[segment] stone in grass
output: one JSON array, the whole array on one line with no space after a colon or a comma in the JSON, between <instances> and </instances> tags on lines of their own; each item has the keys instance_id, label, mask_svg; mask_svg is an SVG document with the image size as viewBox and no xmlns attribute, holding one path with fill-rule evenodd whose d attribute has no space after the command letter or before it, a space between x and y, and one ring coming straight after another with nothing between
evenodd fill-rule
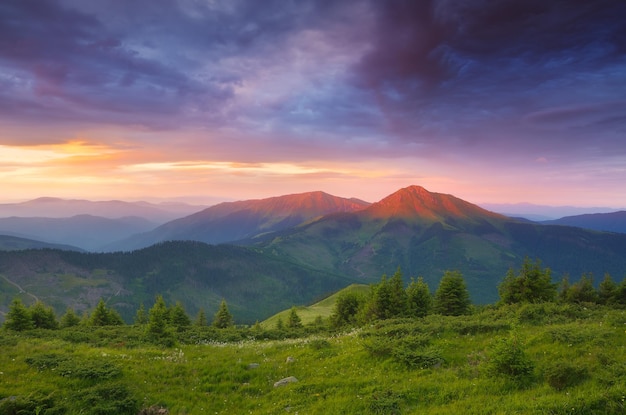
<instances>
[{"instance_id":1,"label":"stone in grass","mask_svg":"<svg viewBox=\"0 0 626 415\"><path fill-rule=\"evenodd\" d=\"M259 367L261 365L258 363L251 363L247 365L247 368L250 369L255 369Z\"/></svg>"},{"instance_id":2,"label":"stone in grass","mask_svg":"<svg viewBox=\"0 0 626 415\"><path fill-rule=\"evenodd\" d=\"M286 360L286 363L291 363L295 362L296 359L294 357L290 356L288 356Z\"/></svg>"},{"instance_id":3,"label":"stone in grass","mask_svg":"<svg viewBox=\"0 0 626 415\"><path fill-rule=\"evenodd\" d=\"M279 387L284 386L290 383L294 383L299 381L298 380L297 378L293 376L289 376L289 377L284 378L274 383L274 387Z\"/></svg>"}]
</instances>

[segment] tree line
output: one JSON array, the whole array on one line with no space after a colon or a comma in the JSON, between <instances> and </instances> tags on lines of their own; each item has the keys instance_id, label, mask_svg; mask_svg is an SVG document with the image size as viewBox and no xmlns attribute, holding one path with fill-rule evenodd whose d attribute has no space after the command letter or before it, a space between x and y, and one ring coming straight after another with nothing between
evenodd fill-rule
<instances>
[{"instance_id":1,"label":"tree line","mask_svg":"<svg viewBox=\"0 0 626 415\"><path fill-rule=\"evenodd\" d=\"M414 278L405 286L400 268L390 277L383 275L378 283L372 284L367 294L345 291L339 294L327 323L320 317L312 324L316 327L330 326L335 329L347 326L359 326L372 321L396 318L418 318L433 314L457 316L471 313L473 308L463 275L458 271L445 271L434 294L422 277ZM540 260L532 261L526 258L519 270L510 269L498 287L500 297L499 304L551 302L572 303L590 303L617 306L626 306L626 279L617 285L607 273L596 290L592 274L583 274L578 282L571 283L566 275L559 284L553 282L550 268L542 268ZM142 303L136 312L134 324L145 328L145 335L148 340L162 344L174 344L176 335L192 327L210 327L224 329L234 326L234 320L225 300L222 301L210 324L204 310L200 309L192 321L180 301L168 306L162 296L158 294L152 307L147 311ZM56 329L77 326L94 327L124 325L125 323L118 312L101 299L91 313L85 312L81 317L70 307L58 320L52 308L39 301L28 307L16 297L11 304L3 326L5 330L21 331L33 329ZM276 329L280 331L302 329L303 325L295 307L291 308L286 324L279 317Z\"/></svg>"},{"instance_id":2,"label":"tree line","mask_svg":"<svg viewBox=\"0 0 626 415\"><path fill-rule=\"evenodd\" d=\"M5 330L22 331L33 329L55 329L82 326L94 327L124 325L124 321L116 310L106 305L105 301L101 299L91 313L86 312L80 317L73 308L68 308L64 315L58 320L53 308L39 301L28 307L19 298L15 298L10 305L3 327ZM173 331L182 331L193 325L201 327L209 325L205 311L201 308L193 322L180 301L168 307L162 296L158 295L153 306L147 311L142 303L136 313L134 324L146 327L146 333L149 338L154 339L168 338ZM212 321L212 326L216 328L227 328L233 326L233 317L228 309L227 302L223 299Z\"/></svg>"},{"instance_id":3,"label":"tree line","mask_svg":"<svg viewBox=\"0 0 626 415\"><path fill-rule=\"evenodd\" d=\"M334 310L330 317L330 323L333 327L354 326L362 325L372 321L393 318L413 317L418 318L431 314L450 315L460 315L472 313L472 303L462 274L457 271L446 271L442 277L435 293L431 294L429 287L422 278L412 279L405 289L402 273L399 268L391 278L383 275L379 283L372 285L368 295L350 291L342 292L337 299ZM575 304L586 303L614 306L626 306L626 279L617 285L608 273L596 289L593 283L593 274L583 274L578 282L570 284L568 275L564 277L560 284L553 283L550 268L542 268L540 260L531 261L527 257L519 270L510 269L498 287L500 299L497 305L525 303L554 302Z\"/></svg>"}]
</instances>

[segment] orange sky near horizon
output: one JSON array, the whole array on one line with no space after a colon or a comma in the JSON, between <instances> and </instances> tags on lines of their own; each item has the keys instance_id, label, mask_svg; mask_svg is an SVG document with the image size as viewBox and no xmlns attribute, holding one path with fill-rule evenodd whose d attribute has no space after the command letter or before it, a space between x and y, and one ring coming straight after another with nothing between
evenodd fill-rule
<instances>
[{"instance_id":1,"label":"orange sky near horizon","mask_svg":"<svg viewBox=\"0 0 626 415\"><path fill-rule=\"evenodd\" d=\"M192 154L170 152L153 147L149 150L121 143L105 144L84 139L74 139L63 143L22 146L0 145L0 179L4 185L0 202L24 201L43 196L95 200L133 200L162 201L168 199L210 204L222 201L262 198L318 190L344 197L356 197L373 203L401 188L414 184L423 186L431 191L452 194L474 203L509 203L530 202L549 205L596 206L619 207L620 200L598 200L591 197L581 204L577 194L568 199L568 191L548 190L537 181L535 186L524 187L524 183L509 188L512 178L505 173L492 176L492 180L486 183L477 165L455 166L468 169L466 174L455 170L454 162L441 172L442 165L427 162L417 165L413 158L389 160L384 158L357 162L325 160L293 163L285 162L248 162L202 159L194 159ZM538 167L544 167L548 160L535 160ZM453 175L464 176L464 180L452 179Z\"/></svg>"}]
</instances>

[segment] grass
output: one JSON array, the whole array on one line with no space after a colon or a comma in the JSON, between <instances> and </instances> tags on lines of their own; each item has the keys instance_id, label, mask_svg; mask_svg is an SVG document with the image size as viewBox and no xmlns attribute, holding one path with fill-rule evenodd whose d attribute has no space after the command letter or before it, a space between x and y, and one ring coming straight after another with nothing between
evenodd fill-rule
<instances>
[{"instance_id":1,"label":"grass","mask_svg":"<svg viewBox=\"0 0 626 415\"><path fill-rule=\"evenodd\" d=\"M320 317L326 319L332 314L333 308L337 298L342 292L353 292L366 293L370 290L370 285L360 284L352 284L347 287L309 306L300 306L296 308L298 316L299 316L303 324L310 324ZM291 309L287 309L275 314L262 322L260 322L261 327L265 329L271 329L276 327L279 319L286 323L288 319Z\"/></svg>"},{"instance_id":2,"label":"grass","mask_svg":"<svg viewBox=\"0 0 626 415\"><path fill-rule=\"evenodd\" d=\"M366 327L345 332L282 340L257 340L245 337L233 343L198 337L194 344L181 344L169 349L158 348L141 342L141 328L131 326L82 331L83 339L72 339L71 330L35 331L17 335L0 331L0 413L10 414L10 404L31 404L23 413L65 414L137 413L139 409L155 405L167 408L172 414L398 414L623 414L626 410L626 311L600 307L589 308L553 306L550 319L539 323L519 320L519 307L487 308L471 316L447 317L433 315L417 320L408 319L381 321ZM526 382L520 383L513 377L490 370L499 342L514 335L533 368ZM294 375L299 381L275 388L275 381ZM420 355L437 357L426 364L412 364ZM574 381L570 368L576 368Z\"/></svg>"}]
</instances>

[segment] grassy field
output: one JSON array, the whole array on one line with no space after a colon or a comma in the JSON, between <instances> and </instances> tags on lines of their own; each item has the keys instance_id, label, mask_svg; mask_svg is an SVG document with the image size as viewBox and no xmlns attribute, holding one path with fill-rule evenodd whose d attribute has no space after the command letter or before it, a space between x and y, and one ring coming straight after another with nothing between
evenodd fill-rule
<instances>
[{"instance_id":1,"label":"grassy field","mask_svg":"<svg viewBox=\"0 0 626 415\"><path fill-rule=\"evenodd\" d=\"M118 414L157 413L155 408L167 408L170 414L577 414L626 414L626 312L615 308L546 304L483 309L470 316L450 317L432 315L422 319L385 320L360 329L272 340L262 338L279 337L279 333L260 329L198 330L180 333L179 343L173 348L159 348L145 343L142 327L88 327L57 330L36 330L17 334L0 330L0 414ZM279 387L274 383L292 375L297 381Z\"/></svg>"},{"instance_id":2,"label":"grassy field","mask_svg":"<svg viewBox=\"0 0 626 415\"><path fill-rule=\"evenodd\" d=\"M353 284L310 306L300 306L296 307L296 311L301 320L304 325L314 323L317 318L327 319L331 314L337 298L342 292L348 292L367 293L370 289L370 285L360 284ZM283 324L287 322L291 311L290 309L284 310L259 323L265 329L271 329L276 328L279 320L282 320Z\"/></svg>"}]
</instances>

